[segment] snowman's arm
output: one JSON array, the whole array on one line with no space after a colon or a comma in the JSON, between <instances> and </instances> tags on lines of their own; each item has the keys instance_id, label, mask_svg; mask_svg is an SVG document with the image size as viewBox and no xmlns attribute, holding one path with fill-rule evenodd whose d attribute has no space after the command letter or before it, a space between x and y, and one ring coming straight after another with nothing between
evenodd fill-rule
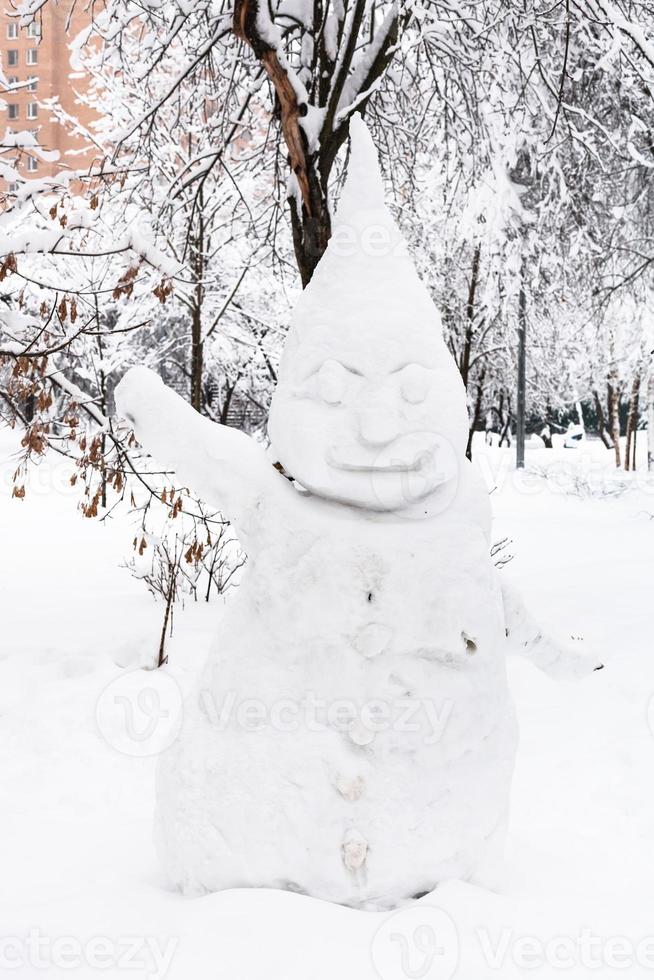
<instances>
[{"instance_id":1,"label":"snowman's arm","mask_svg":"<svg viewBox=\"0 0 654 980\"><path fill-rule=\"evenodd\" d=\"M583 650L565 646L545 634L527 609L520 594L504 575L500 575L504 608L506 633L510 652L526 658L546 674L557 679L572 679L586 676L604 666Z\"/></svg>"},{"instance_id":2,"label":"snowman's arm","mask_svg":"<svg viewBox=\"0 0 654 980\"><path fill-rule=\"evenodd\" d=\"M179 481L194 490L200 497L221 510L239 526L248 523L248 515L258 503L285 492L287 482L272 466L261 447L251 438L239 430L212 422L195 411L191 405L164 384L156 373L142 366L128 371L115 391L116 412L130 422L139 441L160 465L175 472Z\"/></svg>"}]
</instances>

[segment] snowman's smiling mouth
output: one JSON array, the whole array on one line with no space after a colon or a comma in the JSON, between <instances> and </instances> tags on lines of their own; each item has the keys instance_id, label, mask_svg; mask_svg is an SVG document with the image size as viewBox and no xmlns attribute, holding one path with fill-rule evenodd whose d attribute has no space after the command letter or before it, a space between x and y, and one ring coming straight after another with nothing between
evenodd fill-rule
<instances>
[{"instance_id":1,"label":"snowman's smiling mouth","mask_svg":"<svg viewBox=\"0 0 654 980\"><path fill-rule=\"evenodd\" d=\"M327 461L330 466L344 471L368 473L400 473L419 472L433 464L435 456L435 450L422 450L411 459L383 458L385 454L381 453L376 459L368 461L361 461L360 452L356 448L348 449L330 450L327 455Z\"/></svg>"}]
</instances>

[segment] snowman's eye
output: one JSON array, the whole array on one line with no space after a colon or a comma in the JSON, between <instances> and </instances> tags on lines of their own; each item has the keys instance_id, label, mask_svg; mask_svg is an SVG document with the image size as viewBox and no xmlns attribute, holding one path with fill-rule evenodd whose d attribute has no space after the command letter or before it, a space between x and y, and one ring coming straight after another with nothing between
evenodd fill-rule
<instances>
[{"instance_id":1,"label":"snowman's eye","mask_svg":"<svg viewBox=\"0 0 654 980\"><path fill-rule=\"evenodd\" d=\"M408 402L413 404L417 404L423 401L426 397L428 392L430 381L429 375L426 369L416 364L411 364L404 367L400 373L400 388L403 399Z\"/></svg>"},{"instance_id":2,"label":"snowman's eye","mask_svg":"<svg viewBox=\"0 0 654 980\"><path fill-rule=\"evenodd\" d=\"M346 393L349 371L340 362L330 359L324 362L317 373L318 387L320 397L329 404L336 405L341 403Z\"/></svg>"}]
</instances>

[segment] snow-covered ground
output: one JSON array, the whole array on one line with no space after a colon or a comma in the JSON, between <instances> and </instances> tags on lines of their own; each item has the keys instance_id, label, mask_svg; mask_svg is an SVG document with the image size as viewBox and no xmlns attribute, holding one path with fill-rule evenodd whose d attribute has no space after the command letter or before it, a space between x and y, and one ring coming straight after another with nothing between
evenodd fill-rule
<instances>
[{"instance_id":1,"label":"snow-covered ground","mask_svg":"<svg viewBox=\"0 0 654 980\"><path fill-rule=\"evenodd\" d=\"M198 980L405 980L409 978L481 980L486 977L642 977L654 971L654 734L654 644L654 492L640 471L625 480L629 488L618 494L610 456L597 442L579 451L528 449L528 466L542 475L514 473L511 453L478 445L478 460L493 491L497 538L509 535L514 558L501 574L513 577L543 625L560 639L581 635L607 668L582 682L554 682L523 661L511 661L510 675L521 728L505 880L500 895L454 881L396 914L358 912L289 893L239 890L189 900L171 889L159 869L151 838L155 752L174 737L174 709L206 654L220 606L190 605L176 615L168 669L146 672L135 666L155 656L162 610L121 565L131 546L132 528L119 518L106 525L79 517L63 461L44 462L23 501L10 499L11 456L17 435L1 431L0 442L0 967L16 977L40 976L178 978Z\"/></svg>"}]
</instances>

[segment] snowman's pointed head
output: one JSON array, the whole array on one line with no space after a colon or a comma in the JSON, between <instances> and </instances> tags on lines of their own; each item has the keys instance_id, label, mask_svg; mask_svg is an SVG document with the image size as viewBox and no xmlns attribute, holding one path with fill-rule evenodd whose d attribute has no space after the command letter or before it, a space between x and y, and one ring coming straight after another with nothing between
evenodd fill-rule
<instances>
[{"instance_id":1,"label":"snowman's pointed head","mask_svg":"<svg viewBox=\"0 0 654 980\"><path fill-rule=\"evenodd\" d=\"M376 152L370 135L360 116L355 115L350 122L350 163L329 245L295 308L270 412L269 435L278 458L299 483L317 495L376 510L403 510L452 484L465 451L468 429L465 393L459 372L443 341L440 316L417 274L402 237L385 204Z\"/></svg>"}]
</instances>

